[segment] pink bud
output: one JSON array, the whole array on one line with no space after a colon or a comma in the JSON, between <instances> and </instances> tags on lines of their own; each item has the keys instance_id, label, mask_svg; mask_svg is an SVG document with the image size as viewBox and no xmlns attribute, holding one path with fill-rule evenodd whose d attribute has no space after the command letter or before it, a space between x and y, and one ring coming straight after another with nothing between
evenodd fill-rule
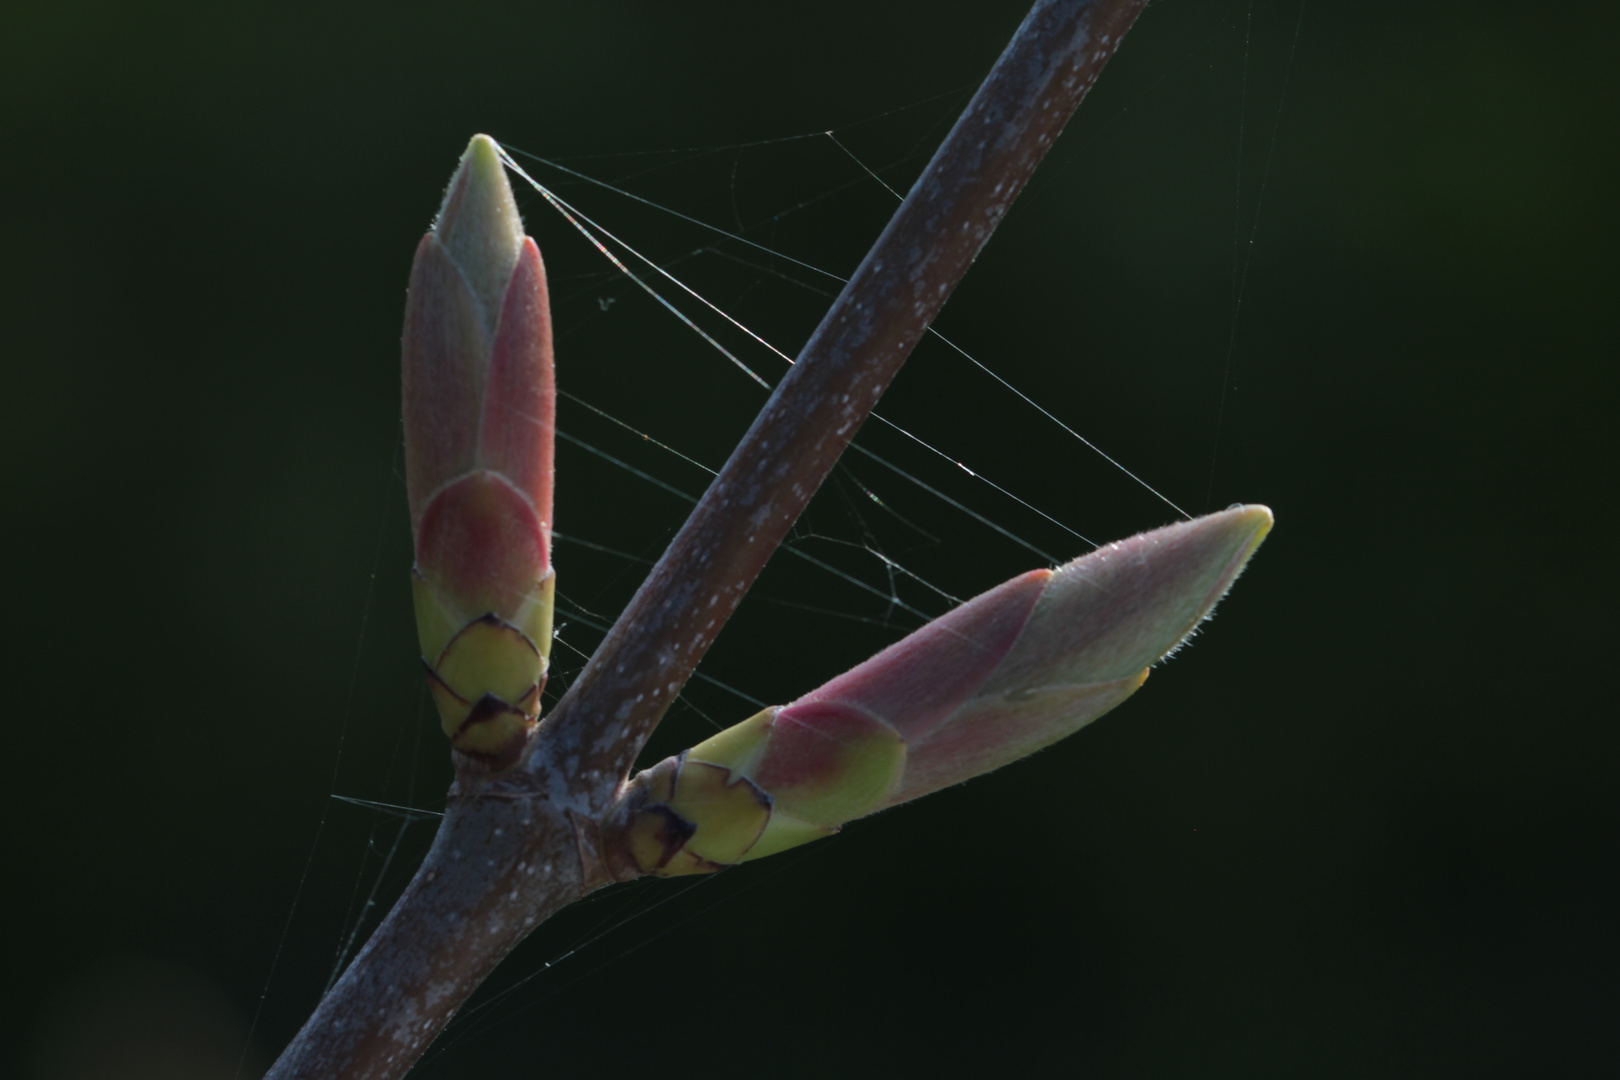
<instances>
[{"instance_id":1,"label":"pink bud","mask_svg":"<svg viewBox=\"0 0 1620 1080\"><path fill-rule=\"evenodd\" d=\"M1016 760L1068 735L1122 702L1145 680L1148 666L1175 650L1220 600L1272 526L1272 514L1263 506L1242 506L1194 520L1172 525L1105 546L1054 571L1033 571L981 595L781 710L776 722L835 704L891 726L906 742L906 769L881 805L894 805ZM769 752L757 768L772 767Z\"/></svg>"},{"instance_id":2,"label":"pink bud","mask_svg":"<svg viewBox=\"0 0 1620 1080\"><path fill-rule=\"evenodd\" d=\"M495 142L477 135L461 160L433 228L421 241L411 270L403 343L403 392L407 490L415 541L418 629L444 726L456 749L486 767L505 767L519 754L536 719L550 641L553 584L550 557L555 396L550 322L544 268L534 240L525 236ZM511 633L478 632L473 629L491 618Z\"/></svg>"},{"instance_id":3,"label":"pink bud","mask_svg":"<svg viewBox=\"0 0 1620 1080\"><path fill-rule=\"evenodd\" d=\"M1150 665L1176 649L1226 592L1273 524L1268 508L1239 507L1116 542L1052 571L1032 571L984 593L788 706L768 709L635 777L603 830L611 856L624 873L686 874L761 857L832 833L845 822L1001 767L1059 740L1114 708L1144 683Z\"/></svg>"}]
</instances>

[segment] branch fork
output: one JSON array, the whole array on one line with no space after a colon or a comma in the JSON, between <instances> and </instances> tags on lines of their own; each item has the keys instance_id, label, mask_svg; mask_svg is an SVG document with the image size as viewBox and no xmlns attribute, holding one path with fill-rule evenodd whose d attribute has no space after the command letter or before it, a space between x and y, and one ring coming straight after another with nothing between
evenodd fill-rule
<instances>
[{"instance_id":1,"label":"branch fork","mask_svg":"<svg viewBox=\"0 0 1620 1080\"><path fill-rule=\"evenodd\" d=\"M403 350L407 482L416 555L413 583L424 666L459 775L433 848L401 899L269 1074L276 1078L401 1077L493 967L547 916L610 881L714 871L829 835L849 821L997 768L1068 735L1126 699L1219 602L1272 526L1266 507L1242 506L1119 541L1056 569L1034 570L985 593L799 699L767 710L633 777L632 764L654 728L954 288L1129 29L1146 0L1040 0L702 500L570 689L546 717L539 715L550 645L555 574L550 561L554 383L544 263L523 230L493 139L473 138L412 268Z\"/></svg>"}]
</instances>

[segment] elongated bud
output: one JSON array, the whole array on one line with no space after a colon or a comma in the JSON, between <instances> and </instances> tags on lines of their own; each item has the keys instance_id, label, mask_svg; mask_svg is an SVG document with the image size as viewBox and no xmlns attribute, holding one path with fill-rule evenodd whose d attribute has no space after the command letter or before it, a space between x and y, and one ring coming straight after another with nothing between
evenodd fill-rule
<instances>
[{"instance_id":1,"label":"elongated bud","mask_svg":"<svg viewBox=\"0 0 1620 1080\"><path fill-rule=\"evenodd\" d=\"M407 488L415 544L414 593L420 642L430 690L461 767L495 771L515 763L537 721L551 638L554 575L550 562L555 395L549 310L544 269L536 244L524 232L494 141L480 134L471 141L450 184L436 222L417 248L409 286L403 341L403 390Z\"/></svg>"},{"instance_id":2,"label":"elongated bud","mask_svg":"<svg viewBox=\"0 0 1620 1080\"><path fill-rule=\"evenodd\" d=\"M1032 571L979 596L788 706L770 708L635 777L605 829L608 848L621 876L704 872L770 854L837 831L844 822L988 772L1051 744L1101 716L1143 685L1149 666L1175 650L1212 611L1272 527L1272 514L1263 506L1243 506L1113 543L1054 571Z\"/></svg>"}]
</instances>

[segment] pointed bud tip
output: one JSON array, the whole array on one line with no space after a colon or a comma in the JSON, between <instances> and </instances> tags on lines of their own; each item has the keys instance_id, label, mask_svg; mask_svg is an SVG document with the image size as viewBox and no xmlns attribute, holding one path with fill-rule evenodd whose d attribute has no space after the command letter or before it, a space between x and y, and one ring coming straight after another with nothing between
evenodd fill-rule
<instances>
[{"instance_id":1,"label":"pointed bud tip","mask_svg":"<svg viewBox=\"0 0 1620 1080\"><path fill-rule=\"evenodd\" d=\"M1207 520L1220 523L1235 535L1246 531L1251 534L1247 548L1243 552L1244 557L1250 555L1268 535L1275 523L1274 515L1270 508L1261 504L1234 504L1223 511L1209 516Z\"/></svg>"},{"instance_id":2,"label":"pointed bud tip","mask_svg":"<svg viewBox=\"0 0 1620 1080\"><path fill-rule=\"evenodd\" d=\"M491 333L524 239L523 227L510 184L506 178L500 145L487 135L477 135L470 141L451 180L432 230L469 283L486 311L486 322Z\"/></svg>"},{"instance_id":3,"label":"pointed bud tip","mask_svg":"<svg viewBox=\"0 0 1620 1080\"><path fill-rule=\"evenodd\" d=\"M1195 536L1216 560L1223 551L1229 555L1219 592L1211 600L1218 600L1232 584L1274 526L1274 516L1269 507L1259 504L1234 504L1226 509L1183 524L1191 536Z\"/></svg>"},{"instance_id":4,"label":"pointed bud tip","mask_svg":"<svg viewBox=\"0 0 1620 1080\"><path fill-rule=\"evenodd\" d=\"M498 162L500 151L499 145L496 140L486 134L480 133L472 137L463 156L463 160L475 154L486 155L490 161Z\"/></svg>"},{"instance_id":5,"label":"pointed bud tip","mask_svg":"<svg viewBox=\"0 0 1620 1080\"><path fill-rule=\"evenodd\" d=\"M1238 505L1218 513L1175 524L1108 545L1055 570L1016 646L980 693L994 693L1047 686L1107 683L1130 676L1175 650L1223 597L1274 524L1270 509L1257 505Z\"/></svg>"}]
</instances>

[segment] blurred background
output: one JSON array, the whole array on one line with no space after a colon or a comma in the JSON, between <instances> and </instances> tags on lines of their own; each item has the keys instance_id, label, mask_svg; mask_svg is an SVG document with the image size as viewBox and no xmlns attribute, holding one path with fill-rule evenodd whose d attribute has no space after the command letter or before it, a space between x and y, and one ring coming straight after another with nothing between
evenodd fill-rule
<instances>
[{"instance_id":1,"label":"blurred background","mask_svg":"<svg viewBox=\"0 0 1620 1080\"><path fill-rule=\"evenodd\" d=\"M644 882L604 892L542 928L504 967L419 1073L428 1077L671 1076L1612 1076L1620 1055L1620 932L1614 892L1620 752L1605 676L1615 592L1616 96L1611 5L1161 1L1153 5L938 323L939 331L1189 512L1268 502L1279 526L1210 628L1115 715L1026 763L855 826L834 840L699 882ZM417 671L398 417L397 344L409 260L469 135L493 133L544 183L791 354L838 286L858 261L896 202L867 170L902 192L1023 16L1023 3L108 4L13 3L0 18L7 234L0 332L8 584L4 650L14 701L2 1074L44 1078L257 1076L294 1032L332 972L398 894L433 825L333 796L436 810L451 776ZM937 341L921 348L880 410L945 457L871 424L861 443L927 486L855 456L812 506L792 545L858 582L781 555L725 637L649 752L659 757L826 679L949 605L1031 567L1178 517L1175 511ZM531 191L519 195L551 268L562 388L557 517L563 628L551 688L560 691L681 519L705 474L641 436L716 467L764 398L756 386L610 267ZM783 365L694 308L694 317L767 379ZM1036 504L1063 528L973 481L955 460ZM676 215L746 235L752 248Z\"/></svg>"}]
</instances>

